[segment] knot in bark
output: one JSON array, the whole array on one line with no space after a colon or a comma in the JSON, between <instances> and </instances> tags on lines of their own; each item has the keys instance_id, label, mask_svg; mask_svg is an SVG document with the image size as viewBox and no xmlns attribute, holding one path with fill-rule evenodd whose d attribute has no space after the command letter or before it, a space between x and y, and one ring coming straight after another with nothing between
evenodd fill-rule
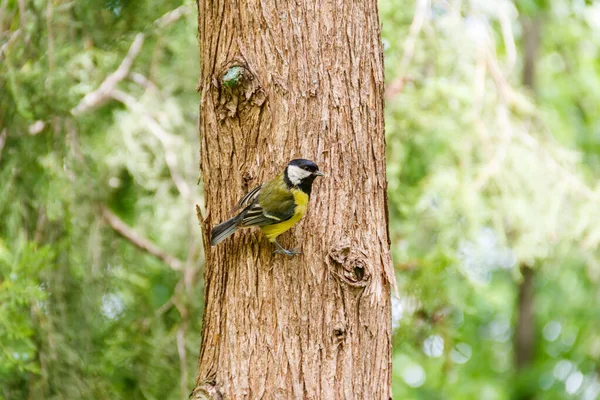
<instances>
[{"instance_id":1,"label":"knot in bark","mask_svg":"<svg viewBox=\"0 0 600 400\"><path fill-rule=\"evenodd\" d=\"M347 333L346 328L344 324L340 322L339 322L334 325L333 330L334 339L338 342L342 342L346 337Z\"/></svg>"},{"instance_id":2,"label":"knot in bark","mask_svg":"<svg viewBox=\"0 0 600 400\"><path fill-rule=\"evenodd\" d=\"M191 400L222 400L223 396L222 394L213 383L206 382L196 387L190 395L189 398Z\"/></svg>"},{"instance_id":3,"label":"knot in bark","mask_svg":"<svg viewBox=\"0 0 600 400\"><path fill-rule=\"evenodd\" d=\"M329 264L335 276L342 282L354 288L363 288L368 284L371 278L371 266L368 260L367 251L347 244L341 244L333 247L328 256Z\"/></svg>"},{"instance_id":4,"label":"knot in bark","mask_svg":"<svg viewBox=\"0 0 600 400\"><path fill-rule=\"evenodd\" d=\"M246 171L242 176L243 188L246 192L247 191L250 189L251 189L250 184L254 178L250 173Z\"/></svg>"},{"instance_id":5,"label":"knot in bark","mask_svg":"<svg viewBox=\"0 0 600 400\"><path fill-rule=\"evenodd\" d=\"M266 100L266 94L260 85L257 79L244 63L238 60L233 60L224 66L216 76L213 82L215 88L218 89L217 114L220 121L233 117L244 109L250 107L261 107Z\"/></svg>"}]
</instances>

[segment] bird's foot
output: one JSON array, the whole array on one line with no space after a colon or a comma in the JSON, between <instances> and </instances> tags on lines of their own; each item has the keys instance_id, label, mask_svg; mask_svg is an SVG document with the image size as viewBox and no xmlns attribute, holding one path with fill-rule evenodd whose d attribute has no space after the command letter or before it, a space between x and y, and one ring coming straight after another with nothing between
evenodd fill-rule
<instances>
[{"instance_id":1,"label":"bird's foot","mask_svg":"<svg viewBox=\"0 0 600 400\"><path fill-rule=\"evenodd\" d=\"M282 254L284 254L288 256L292 256L302 254L302 252L295 250L297 249L292 249L288 250L283 248L279 248L275 250L274 249L273 253Z\"/></svg>"},{"instance_id":2,"label":"bird's foot","mask_svg":"<svg viewBox=\"0 0 600 400\"><path fill-rule=\"evenodd\" d=\"M284 254L288 256L291 256L301 254L301 252L297 251L294 249L288 250L284 248L275 240L273 242L277 248L277 249L273 251L273 253Z\"/></svg>"},{"instance_id":3,"label":"bird's foot","mask_svg":"<svg viewBox=\"0 0 600 400\"><path fill-rule=\"evenodd\" d=\"M273 253L284 254L289 257L294 256L298 254L302 254L302 252L298 251L295 249L288 250L283 248L283 246L276 242L278 241L274 239L273 244L278 247L274 251L273 249Z\"/></svg>"}]
</instances>

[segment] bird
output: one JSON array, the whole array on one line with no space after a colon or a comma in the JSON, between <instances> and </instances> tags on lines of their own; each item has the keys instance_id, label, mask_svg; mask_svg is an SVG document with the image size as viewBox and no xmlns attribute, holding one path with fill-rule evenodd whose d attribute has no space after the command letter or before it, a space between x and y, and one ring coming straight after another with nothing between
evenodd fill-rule
<instances>
[{"instance_id":1,"label":"bird","mask_svg":"<svg viewBox=\"0 0 600 400\"><path fill-rule=\"evenodd\" d=\"M277 241L277 237L287 231L300 221L305 214L311 193L313 181L318 177L324 176L315 162L305 159L293 159L288 164L283 172L275 178L252 189L241 198L235 206L233 210L243 209L234 217L213 227L211 231L211 243L214 247L241 228L259 227L268 240L276 246L274 252L290 256L302 254L294 249L288 250L282 247Z\"/></svg>"}]
</instances>

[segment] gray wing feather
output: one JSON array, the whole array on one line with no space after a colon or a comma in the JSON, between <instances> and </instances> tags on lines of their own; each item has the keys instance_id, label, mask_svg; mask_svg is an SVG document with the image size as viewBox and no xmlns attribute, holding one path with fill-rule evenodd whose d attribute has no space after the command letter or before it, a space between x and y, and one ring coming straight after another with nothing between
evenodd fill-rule
<instances>
[{"instance_id":1,"label":"gray wing feather","mask_svg":"<svg viewBox=\"0 0 600 400\"><path fill-rule=\"evenodd\" d=\"M241 226L263 226L268 225L275 224L282 221L281 219L275 216L270 215L266 214L262 208L259 204L254 204L249 207L247 211L244 215L241 222Z\"/></svg>"},{"instance_id":2,"label":"gray wing feather","mask_svg":"<svg viewBox=\"0 0 600 400\"><path fill-rule=\"evenodd\" d=\"M258 196L263 185L259 185L251 190L242 197L239 201L234 207L232 211L240 209L248 206L255 202L258 197Z\"/></svg>"},{"instance_id":3,"label":"gray wing feather","mask_svg":"<svg viewBox=\"0 0 600 400\"><path fill-rule=\"evenodd\" d=\"M288 220L294 215L295 209L295 203L293 194L288 190L282 177L280 180L275 180L265 184L256 187L249 192L237 203L236 208L245 207L243 211L239 214L241 219L238 226L241 227L273 225ZM276 198L280 200L274 203L270 202L268 207L264 208L260 203L266 200L263 198Z\"/></svg>"},{"instance_id":4,"label":"gray wing feather","mask_svg":"<svg viewBox=\"0 0 600 400\"><path fill-rule=\"evenodd\" d=\"M254 226L263 226L275 224L290 219L294 214L294 205L292 204L288 211L284 213L280 212L274 213L268 213L257 203L256 203L249 206L245 211L240 225L241 227Z\"/></svg>"}]
</instances>

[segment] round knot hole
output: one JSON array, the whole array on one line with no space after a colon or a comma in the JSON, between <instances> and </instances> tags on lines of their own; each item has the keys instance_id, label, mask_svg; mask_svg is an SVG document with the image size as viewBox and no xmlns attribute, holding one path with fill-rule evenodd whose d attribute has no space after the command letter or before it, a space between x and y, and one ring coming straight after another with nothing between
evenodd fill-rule
<instances>
[{"instance_id":1,"label":"round knot hole","mask_svg":"<svg viewBox=\"0 0 600 400\"><path fill-rule=\"evenodd\" d=\"M340 281L352 287L359 288L365 287L369 282L371 278L371 268L366 251L348 244L341 244L333 248L329 253L328 260L334 274Z\"/></svg>"}]
</instances>

